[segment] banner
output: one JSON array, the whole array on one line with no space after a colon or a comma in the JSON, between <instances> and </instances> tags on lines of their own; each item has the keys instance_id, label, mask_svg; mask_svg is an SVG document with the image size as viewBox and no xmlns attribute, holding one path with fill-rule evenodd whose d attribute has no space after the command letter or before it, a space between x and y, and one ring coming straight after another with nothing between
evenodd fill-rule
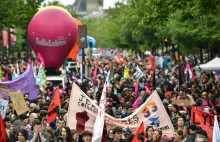
<instances>
[{"instance_id":1,"label":"banner","mask_svg":"<svg viewBox=\"0 0 220 142\"><path fill-rule=\"evenodd\" d=\"M11 46L15 46L16 44L16 35L11 33L10 36L10 44Z\"/></svg>"},{"instance_id":2,"label":"banner","mask_svg":"<svg viewBox=\"0 0 220 142\"><path fill-rule=\"evenodd\" d=\"M5 117L8 104L9 101L7 100L0 99L0 113L2 118L4 119Z\"/></svg>"},{"instance_id":3,"label":"banner","mask_svg":"<svg viewBox=\"0 0 220 142\"><path fill-rule=\"evenodd\" d=\"M25 112L28 111L28 108L23 96L21 91L20 90L16 92L10 92L10 96L13 104L14 109L15 109L17 114L20 115Z\"/></svg>"},{"instance_id":4,"label":"banner","mask_svg":"<svg viewBox=\"0 0 220 142\"><path fill-rule=\"evenodd\" d=\"M195 107L194 106L191 110L191 118L190 122L191 124L195 124L199 126L204 130L206 130L206 131L208 135L208 141L211 142L212 140L213 133L214 117L212 114L207 113L200 110ZM218 121L220 121L220 117L218 117Z\"/></svg>"},{"instance_id":5,"label":"banner","mask_svg":"<svg viewBox=\"0 0 220 142\"><path fill-rule=\"evenodd\" d=\"M7 99L8 101L10 92L16 92L17 90L21 90L23 95L25 94L29 94L29 100L32 100L37 98L38 96L37 89L34 78L33 74L32 67L29 65L24 73L19 76L19 77L12 81L2 82L0 82L0 96L2 96L6 99Z\"/></svg>"},{"instance_id":6,"label":"banner","mask_svg":"<svg viewBox=\"0 0 220 142\"><path fill-rule=\"evenodd\" d=\"M105 122L108 129L113 128L117 126L123 127L124 128L129 127L132 129L133 133L137 133L136 132L139 127L141 122L143 121L145 126L152 126L155 128L162 130L164 135L171 137L173 136L173 133L174 129L169 117L156 91L155 90L146 101L144 104L143 104L137 109L129 116L125 118L121 119L119 119L109 116L111 115L106 114L105 118ZM77 85L73 83L72 92L69 105L68 114L72 114L67 116L67 126L71 128L69 129L74 129L78 130L79 133L85 130L92 131L93 131L94 125L95 120L98 112L98 106L94 103L92 101Z\"/></svg>"},{"instance_id":7,"label":"banner","mask_svg":"<svg viewBox=\"0 0 220 142\"><path fill-rule=\"evenodd\" d=\"M2 30L2 39L3 47L7 47L8 45L8 31L6 30Z\"/></svg>"},{"instance_id":8,"label":"banner","mask_svg":"<svg viewBox=\"0 0 220 142\"><path fill-rule=\"evenodd\" d=\"M5 126L1 116L0 117L0 142L6 142L6 137Z\"/></svg>"}]
</instances>

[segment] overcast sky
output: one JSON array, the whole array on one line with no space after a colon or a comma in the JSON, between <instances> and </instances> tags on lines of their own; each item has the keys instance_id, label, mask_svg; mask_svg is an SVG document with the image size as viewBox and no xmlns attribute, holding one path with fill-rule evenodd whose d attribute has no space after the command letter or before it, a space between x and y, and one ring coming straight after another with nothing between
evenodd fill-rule
<instances>
[{"instance_id":1,"label":"overcast sky","mask_svg":"<svg viewBox=\"0 0 220 142\"><path fill-rule=\"evenodd\" d=\"M59 0L62 4L67 5L72 4L76 1L74 0ZM45 2L48 3L50 1L55 1L53 0L45 0L44 4Z\"/></svg>"}]
</instances>

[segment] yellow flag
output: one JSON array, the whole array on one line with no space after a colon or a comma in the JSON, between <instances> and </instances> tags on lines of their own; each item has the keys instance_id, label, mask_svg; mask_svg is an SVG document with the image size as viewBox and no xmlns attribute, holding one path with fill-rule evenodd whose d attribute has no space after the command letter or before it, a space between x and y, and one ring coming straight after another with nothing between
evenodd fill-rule
<instances>
[{"instance_id":1,"label":"yellow flag","mask_svg":"<svg viewBox=\"0 0 220 142\"><path fill-rule=\"evenodd\" d=\"M124 71L124 77L125 79L130 78L129 71L127 67L128 66L125 66Z\"/></svg>"}]
</instances>

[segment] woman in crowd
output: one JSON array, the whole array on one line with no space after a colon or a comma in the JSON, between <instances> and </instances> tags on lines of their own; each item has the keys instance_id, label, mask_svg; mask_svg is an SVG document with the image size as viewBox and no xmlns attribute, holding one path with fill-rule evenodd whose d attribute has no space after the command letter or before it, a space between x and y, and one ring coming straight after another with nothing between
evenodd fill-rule
<instances>
[{"instance_id":1,"label":"woman in crowd","mask_svg":"<svg viewBox=\"0 0 220 142\"><path fill-rule=\"evenodd\" d=\"M177 124L175 129L178 130L182 130L183 132L185 121L186 120L182 117L179 117L177 120Z\"/></svg>"},{"instance_id":2,"label":"woman in crowd","mask_svg":"<svg viewBox=\"0 0 220 142\"><path fill-rule=\"evenodd\" d=\"M46 133L48 134L49 142L53 142L53 141L55 137L53 132L51 128L50 127L46 127L45 130Z\"/></svg>"},{"instance_id":3,"label":"woman in crowd","mask_svg":"<svg viewBox=\"0 0 220 142\"><path fill-rule=\"evenodd\" d=\"M162 131L157 129L155 130L154 130L152 142L160 142L160 141L162 137Z\"/></svg>"},{"instance_id":4,"label":"woman in crowd","mask_svg":"<svg viewBox=\"0 0 220 142\"><path fill-rule=\"evenodd\" d=\"M203 108L201 109L207 112L213 113L214 111L214 106L212 102L208 97L208 94L205 92L202 93L202 98L201 98L196 101L196 105L199 106L200 106Z\"/></svg>"},{"instance_id":5,"label":"woman in crowd","mask_svg":"<svg viewBox=\"0 0 220 142\"><path fill-rule=\"evenodd\" d=\"M73 142L73 139L70 128L66 126L62 128L62 135L66 140L68 142Z\"/></svg>"},{"instance_id":6,"label":"woman in crowd","mask_svg":"<svg viewBox=\"0 0 220 142\"><path fill-rule=\"evenodd\" d=\"M77 130L71 130L72 138L73 138L73 142L78 142L79 135L78 134Z\"/></svg>"},{"instance_id":7,"label":"woman in crowd","mask_svg":"<svg viewBox=\"0 0 220 142\"><path fill-rule=\"evenodd\" d=\"M110 129L108 132L108 137L107 141L110 141L114 139L113 130L114 129Z\"/></svg>"},{"instance_id":8,"label":"woman in crowd","mask_svg":"<svg viewBox=\"0 0 220 142\"><path fill-rule=\"evenodd\" d=\"M23 129L20 129L17 134L18 140L17 142L30 142L26 139L28 139L28 134L27 130Z\"/></svg>"},{"instance_id":9,"label":"woman in crowd","mask_svg":"<svg viewBox=\"0 0 220 142\"><path fill-rule=\"evenodd\" d=\"M174 136L174 142L182 142L183 138L183 131L181 130L175 130L174 133L173 138Z\"/></svg>"},{"instance_id":10,"label":"woman in crowd","mask_svg":"<svg viewBox=\"0 0 220 142\"><path fill-rule=\"evenodd\" d=\"M146 129L146 137L147 141L145 142L152 142L153 138L153 136L154 130L152 126L148 126Z\"/></svg>"}]
</instances>

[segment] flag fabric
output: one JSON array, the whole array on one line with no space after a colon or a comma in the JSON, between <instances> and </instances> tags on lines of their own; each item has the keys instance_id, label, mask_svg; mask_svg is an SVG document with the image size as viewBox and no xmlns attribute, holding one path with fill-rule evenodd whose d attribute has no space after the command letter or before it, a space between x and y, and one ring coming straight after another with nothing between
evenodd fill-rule
<instances>
[{"instance_id":1,"label":"flag fabric","mask_svg":"<svg viewBox=\"0 0 220 142\"><path fill-rule=\"evenodd\" d=\"M48 109L48 116L47 123L49 124L56 119L57 113L56 112L56 108L60 106L60 93L58 88L57 88L55 93L54 96L53 100L52 100L50 105Z\"/></svg>"},{"instance_id":2,"label":"flag fabric","mask_svg":"<svg viewBox=\"0 0 220 142\"><path fill-rule=\"evenodd\" d=\"M138 93L138 89L139 83L138 85L138 80L136 80L135 87L134 96L134 100L135 100L139 97Z\"/></svg>"},{"instance_id":3,"label":"flag fabric","mask_svg":"<svg viewBox=\"0 0 220 142\"><path fill-rule=\"evenodd\" d=\"M186 64L185 69L184 67L184 72L186 75L188 71L189 74L189 78L193 81L197 78L196 77L193 72L189 64Z\"/></svg>"},{"instance_id":4,"label":"flag fabric","mask_svg":"<svg viewBox=\"0 0 220 142\"><path fill-rule=\"evenodd\" d=\"M128 66L125 66L124 71L124 78L126 79L130 78L129 71L127 67Z\"/></svg>"},{"instance_id":5,"label":"flag fabric","mask_svg":"<svg viewBox=\"0 0 220 142\"><path fill-rule=\"evenodd\" d=\"M218 79L220 82L220 71L216 72L218 73Z\"/></svg>"},{"instance_id":6,"label":"flag fabric","mask_svg":"<svg viewBox=\"0 0 220 142\"><path fill-rule=\"evenodd\" d=\"M2 119L1 114L0 117L0 135L1 133L0 137L0 141L2 142L6 142L7 140L6 141L6 136L5 125Z\"/></svg>"},{"instance_id":7,"label":"flag fabric","mask_svg":"<svg viewBox=\"0 0 220 142\"><path fill-rule=\"evenodd\" d=\"M17 71L16 70L18 77L20 74L19 64L17 63L16 65L16 69Z\"/></svg>"},{"instance_id":8,"label":"flag fabric","mask_svg":"<svg viewBox=\"0 0 220 142\"><path fill-rule=\"evenodd\" d=\"M140 78L143 76L144 76L144 75L140 68L139 67L138 65L136 68L136 72L132 75L136 77L135 78L139 79Z\"/></svg>"},{"instance_id":9,"label":"flag fabric","mask_svg":"<svg viewBox=\"0 0 220 142\"><path fill-rule=\"evenodd\" d=\"M93 135L92 142L101 142L102 138L103 131L105 118L105 112L106 96L106 88L107 84L105 82L103 89L101 98L99 104L98 113L96 117L96 120L94 124Z\"/></svg>"},{"instance_id":10,"label":"flag fabric","mask_svg":"<svg viewBox=\"0 0 220 142\"><path fill-rule=\"evenodd\" d=\"M164 132L162 133L172 138L174 129L170 119L157 92L155 91L154 91L143 104L136 109L132 114L127 117L121 119L115 118L111 116L106 113L105 122L106 126L108 130L113 128L117 126L124 128L128 127L131 128L132 132L135 134L142 121L144 122L144 126L152 126L156 129L160 129ZM68 110L68 114L72 114L67 116L67 126L71 129L76 129L80 135L83 131L87 130L92 132L94 127L94 122L95 122L99 107L74 83L73 82L72 90L72 94L70 98Z\"/></svg>"},{"instance_id":11,"label":"flag fabric","mask_svg":"<svg viewBox=\"0 0 220 142\"><path fill-rule=\"evenodd\" d=\"M43 63L41 63L40 66L37 77L36 82L40 87L42 90L43 88L43 86L46 82L46 75L43 67Z\"/></svg>"},{"instance_id":12,"label":"flag fabric","mask_svg":"<svg viewBox=\"0 0 220 142\"><path fill-rule=\"evenodd\" d=\"M143 120L135 135L132 141L133 142L146 142L146 139L144 135L144 125Z\"/></svg>"},{"instance_id":13,"label":"flag fabric","mask_svg":"<svg viewBox=\"0 0 220 142\"><path fill-rule=\"evenodd\" d=\"M8 72L6 72L3 82L9 81L8 80Z\"/></svg>"},{"instance_id":14,"label":"flag fabric","mask_svg":"<svg viewBox=\"0 0 220 142\"><path fill-rule=\"evenodd\" d=\"M110 87L110 83L111 85L110 80L111 82L110 73L110 69L107 74L106 81L107 83L107 87Z\"/></svg>"},{"instance_id":15,"label":"flag fabric","mask_svg":"<svg viewBox=\"0 0 220 142\"><path fill-rule=\"evenodd\" d=\"M11 81L4 82L0 82L0 96L2 96L6 99L9 99L9 96L10 92L15 92L13 91L21 90L23 95L27 93L29 94L29 100L32 100L37 98L38 97L37 88L34 78L33 73L32 66L29 65L25 71L20 76L15 79Z\"/></svg>"},{"instance_id":16,"label":"flag fabric","mask_svg":"<svg viewBox=\"0 0 220 142\"><path fill-rule=\"evenodd\" d=\"M138 97L135 101L133 107L135 109L137 109L138 108L140 103L142 103L140 101L140 97Z\"/></svg>"},{"instance_id":17,"label":"flag fabric","mask_svg":"<svg viewBox=\"0 0 220 142\"><path fill-rule=\"evenodd\" d=\"M145 85L146 92L149 94L151 94L151 90L146 86Z\"/></svg>"},{"instance_id":18,"label":"flag fabric","mask_svg":"<svg viewBox=\"0 0 220 142\"><path fill-rule=\"evenodd\" d=\"M37 56L38 62L38 66L39 68L42 62L42 66L45 66L45 63L43 58L39 52L38 52Z\"/></svg>"},{"instance_id":19,"label":"flag fabric","mask_svg":"<svg viewBox=\"0 0 220 142\"><path fill-rule=\"evenodd\" d=\"M214 124L213 133L212 142L220 142L220 130L217 117L215 114L214 119Z\"/></svg>"},{"instance_id":20,"label":"flag fabric","mask_svg":"<svg viewBox=\"0 0 220 142\"><path fill-rule=\"evenodd\" d=\"M95 82L96 82L96 78L98 70L98 66L96 66L93 72L92 81Z\"/></svg>"},{"instance_id":21,"label":"flag fabric","mask_svg":"<svg viewBox=\"0 0 220 142\"><path fill-rule=\"evenodd\" d=\"M138 61L142 61L141 60L139 53L137 53L137 57Z\"/></svg>"},{"instance_id":22,"label":"flag fabric","mask_svg":"<svg viewBox=\"0 0 220 142\"><path fill-rule=\"evenodd\" d=\"M12 75L12 80L14 80L20 76L16 73L15 67Z\"/></svg>"}]
</instances>

